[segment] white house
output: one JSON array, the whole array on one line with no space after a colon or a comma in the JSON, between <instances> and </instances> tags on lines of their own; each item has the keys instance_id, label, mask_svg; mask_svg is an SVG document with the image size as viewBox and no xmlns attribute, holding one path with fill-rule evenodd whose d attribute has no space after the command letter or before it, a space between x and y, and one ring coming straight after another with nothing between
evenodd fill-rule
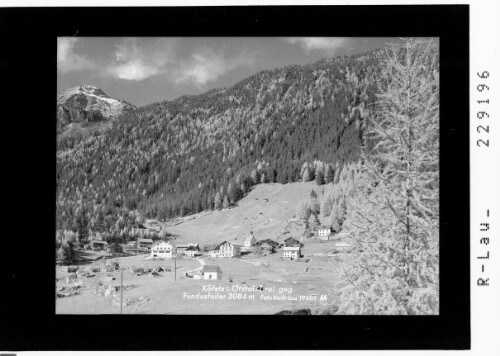
<instances>
[{"instance_id":1,"label":"white house","mask_svg":"<svg viewBox=\"0 0 500 356\"><path fill-rule=\"evenodd\" d=\"M209 256L210 257L215 258L219 257L219 249L213 249L208 252Z\"/></svg>"},{"instance_id":2,"label":"white house","mask_svg":"<svg viewBox=\"0 0 500 356\"><path fill-rule=\"evenodd\" d=\"M257 241L253 235L253 233L249 233L251 234L245 238L244 243L244 247L246 250L250 250L256 243Z\"/></svg>"},{"instance_id":3,"label":"white house","mask_svg":"<svg viewBox=\"0 0 500 356\"><path fill-rule=\"evenodd\" d=\"M322 229L318 229L317 236L319 239L324 240L329 240L332 232L331 229L332 228L320 228Z\"/></svg>"},{"instance_id":4,"label":"white house","mask_svg":"<svg viewBox=\"0 0 500 356\"><path fill-rule=\"evenodd\" d=\"M185 255L189 257L195 257L199 255L201 255L201 253L198 247L196 246L189 246L184 252Z\"/></svg>"},{"instance_id":5,"label":"white house","mask_svg":"<svg viewBox=\"0 0 500 356\"><path fill-rule=\"evenodd\" d=\"M239 257L241 254L241 245L234 244L226 241L222 242L219 246L218 245L219 251L218 257Z\"/></svg>"},{"instance_id":6,"label":"white house","mask_svg":"<svg viewBox=\"0 0 500 356\"><path fill-rule=\"evenodd\" d=\"M296 259L300 258L301 254L300 246L295 246L291 247L284 247L283 250L283 254L282 258L285 259Z\"/></svg>"},{"instance_id":7,"label":"white house","mask_svg":"<svg viewBox=\"0 0 500 356\"><path fill-rule=\"evenodd\" d=\"M220 280L222 279L222 272L220 268L221 267L209 265L203 265L201 272L203 277L203 279Z\"/></svg>"},{"instance_id":8,"label":"white house","mask_svg":"<svg viewBox=\"0 0 500 356\"><path fill-rule=\"evenodd\" d=\"M164 241L162 241L152 246L151 251L151 257L172 258L175 253L175 248L171 243Z\"/></svg>"}]
</instances>

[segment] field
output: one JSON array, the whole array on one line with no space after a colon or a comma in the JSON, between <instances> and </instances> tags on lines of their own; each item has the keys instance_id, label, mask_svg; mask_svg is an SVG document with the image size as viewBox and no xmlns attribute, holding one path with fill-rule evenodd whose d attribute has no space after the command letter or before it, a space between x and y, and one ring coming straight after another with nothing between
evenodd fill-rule
<instances>
[{"instance_id":1,"label":"field","mask_svg":"<svg viewBox=\"0 0 500 356\"><path fill-rule=\"evenodd\" d=\"M304 250L305 258L309 262L283 261L278 253L262 257L248 257L211 260L206 258L194 259L181 259L177 261L177 280L174 280L174 260L146 260L144 255L112 259L125 268L123 275L123 286L134 285L131 289L124 288L123 297L125 303L133 302L123 307L123 313L142 314L270 314L285 310L308 308L312 310L326 308L334 303L332 291L342 288L344 284L335 279L333 271L333 258L316 251L326 249L333 244L328 242L306 245ZM104 289L108 286L120 286L120 271L108 272L98 272L92 277L82 278L78 281L66 284L65 278L68 274L64 266L57 268L57 286L67 288L77 284L79 295L63 298L57 298L57 314L109 314L120 313L119 300L120 295L119 291L107 297L95 293L100 280ZM223 271L222 279L217 281L199 280L186 277L186 273L199 268L204 264L218 264ZM133 266L162 267L172 269L168 272L160 272L161 277L154 277L148 274L137 276L129 270ZM196 299L197 294L208 296L209 292L214 295L224 296L219 300L204 300ZM265 287L265 291L249 291L244 288L261 286ZM210 286L221 287L223 291L210 290ZM96 267L103 264L100 262L93 262ZM284 296L292 300L278 300ZM114 281L109 281L110 276L114 277Z\"/></svg>"},{"instance_id":2,"label":"field","mask_svg":"<svg viewBox=\"0 0 500 356\"><path fill-rule=\"evenodd\" d=\"M243 199L238 202L238 206L230 209L196 214L185 218L183 223L168 227L168 231L177 236L177 242L195 242L200 244L219 243L225 240L241 244L251 230L257 240L272 239L279 242L283 240L282 234L285 230L290 220L296 212L297 205L302 199L307 198L313 189L319 192L322 188L318 187L315 182L298 182L281 185L276 183L258 185Z\"/></svg>"},{"instance_id":3,"label":"field","mask_svg":"<svg viewBox=\"0 0 500 356\"><path fill-rule=\"evenodd\" d=\"M306 241L302 250L303 258L298 261L281 260L282 250L266 256L249 254L238 258L224 258L212 259L206 256L195 259L183 258L177 260L176 279L174 271L174 260L152 260L146 255L113 258L123 270L123 313L140 314L271 314L285 310L310 309L314 312L328 308L335 304L333 293L346 285L335 277L336 258L331 255L334 241L320 241L314 238ZM241 243L251 230L257 240L272 239L281 243L290 236L298 239L304 226L293 218L299 201L308 197L313 188L321 195L321 189L314 182L285 184L260 184L232 209L198 214L182 219L180 224L167 226L167 231L175 235L176 243L194 242L202 245L227 241ZM120 313L120 271L99 271L88 277L82 277L67 283L67 267L58 266L56 277L59 296L56 303L57 314L109 314ZM188 278L185 273L199 270L204 264L219 266L223 272L221 281ZM105 262L100 252L79 252L87 264L79 267L84 271L92 267L103 266ZM147 274L138 276L132 271L134 267L162 268L157 277Z\"/></svg>"}]
</instances>

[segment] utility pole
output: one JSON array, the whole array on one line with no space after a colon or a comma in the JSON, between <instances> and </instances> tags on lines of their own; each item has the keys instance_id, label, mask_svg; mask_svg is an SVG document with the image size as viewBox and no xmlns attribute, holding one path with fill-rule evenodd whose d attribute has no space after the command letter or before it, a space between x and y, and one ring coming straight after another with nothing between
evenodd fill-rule
<instances>
[{"instance_id":1,"label":"utility pole","mask_svg":"<svg viewBox=\"0 0 500 356\"><path fill-rule=\"evenodd\" d=\"M122 265L121 272L121 276L120 293L121 294L120 301L120 314L122 314L123 302L123 269L124 269Z\"/></svg>"},{"instance_id":2,"label":"utility pole","mask_svg":"<svg viewBox=\"0 0 500 356\"><path fill-rule=\"evenodd\" d=\"M177 255L174 260L174 281L176 281L176 265Z\"/></svg>"}]
</instances>

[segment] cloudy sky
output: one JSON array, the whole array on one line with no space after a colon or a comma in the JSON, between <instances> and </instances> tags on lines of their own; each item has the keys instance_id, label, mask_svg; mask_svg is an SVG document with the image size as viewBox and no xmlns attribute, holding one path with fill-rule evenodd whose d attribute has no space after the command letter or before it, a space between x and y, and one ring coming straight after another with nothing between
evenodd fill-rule
<instances>
[{"instance_id":1,"label":"cloudy sky","mask_svg":"<svg viewBox=\"0 0 500 356\"><path fill-rule=\"evenodd\" d=\"M343 38L311 37L289 38L267 37L258 38L246 37L242 38L202 37L178 38L112 38L98 37L92 38L60 37L58 41L57 63L58 67L58 91L83 84L95 85L112 97L125 100L138 106L175 98L187 94L196 94L214 88L231 86L241 80L264 69L273 69L292 64L304 64L313 62L321 58L363 52L371 49L384 47L386 43L400 43L396 38Z\"/></svg>"}]
</instances>

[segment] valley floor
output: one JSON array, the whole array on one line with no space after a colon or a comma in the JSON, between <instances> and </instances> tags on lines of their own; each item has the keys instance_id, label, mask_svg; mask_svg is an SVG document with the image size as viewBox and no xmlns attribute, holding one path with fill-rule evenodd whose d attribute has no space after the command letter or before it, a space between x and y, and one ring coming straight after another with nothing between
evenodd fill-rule
<instances>
[{"instance_id":1,"label":"valley floor","mask_svg":"<svg viewBox=\"0 0 500 356\"><path fill-rule=\"evenodd\" d=\"M186 258L177 260L177 281L174 277L174 260L146 260L147 255L114 258L124 270L123 274L125 286L123 296L123 313L166 314L270 314L285 310L308 308L313 311L328 308L335 304L333 293L346 285L335 276L336 257L328 256L334 249L335 241L321 241L313 238L305 241L302 250L304 257L301 261L281 260L282 248L268 256L247 255L240 258L226 258L211 259L206 256L195 259ZM219 211L204 212L180 219L174 223L154 223L165 224L165 229L174 235L174 243L197 243L201 246L226 241L241 244L251 230L257 240L271 239L281 244L289 237L300 238L304 231L304 224L293 217L301 200L309 197L313 188L321 196L323 187L319 187L313 182L298 182L287 184L259 184L233 208ZM68 273L66 267L57 267L57 286L59 295L77 293L73 296L57 297L56 308L58 314L120 314L120 293L113 287L120 286L120 272L98 272L92 277L84 277L77 281L66 284L65 278ZM187 278L186 273L201 268L202 264L217 265L222 269L222 280L215 281ZM131 271L131 266L170 268L169 272L159 272L161 276L155 278L149 274L138 276ZM93 265L103 265L99 253L80 251L81 256ZM102 290L111 285L109 294L106 298ZM253 286L263 286L264 290L252 290ZM209 291L209 285L219 290Z\"/></svg>"},{"instance_id":2,"label":"valley floor","mask_svg":"<svg viewBox=\"0 0 500 356\"><path fill-rule=\"evenodd\" d=\"M112 259L125 269L123 273L123 314L272 314L284 310L308 308L314 311L330 307L335 303L333 293L346 285L336 279L333 272L335 258L322 253L333 248L333 241L308 243L303 250L305 255L303 261L282 261L279 252L268 256L235 258L229 259L219 258L214 260L205 257L198 259L177 259L177 280L174 280L174 260L149 260L143 255ZM120 314L120 291L114 291L107 296L96 294L97 288L105 289L109 286L120 286L120 271L108 272L98 272L92 277L83 277L66 285L67 267L57 266L57 288L67 290L72 288L80 294L56 299L56 314ZM201 268L202 264L214 264L219 266L223 272L221 280L201 280L186 277L186 273ZM156 267L170 268L168 272L160 272L161 277L154 277L149 274L137 276L129 269L133 266ZM97 266L104 264L99 261L91 264ZM262 285L264 290L255 290ZM100 280L103 286L98 286Z\"/></svg>"}]
</instances>

